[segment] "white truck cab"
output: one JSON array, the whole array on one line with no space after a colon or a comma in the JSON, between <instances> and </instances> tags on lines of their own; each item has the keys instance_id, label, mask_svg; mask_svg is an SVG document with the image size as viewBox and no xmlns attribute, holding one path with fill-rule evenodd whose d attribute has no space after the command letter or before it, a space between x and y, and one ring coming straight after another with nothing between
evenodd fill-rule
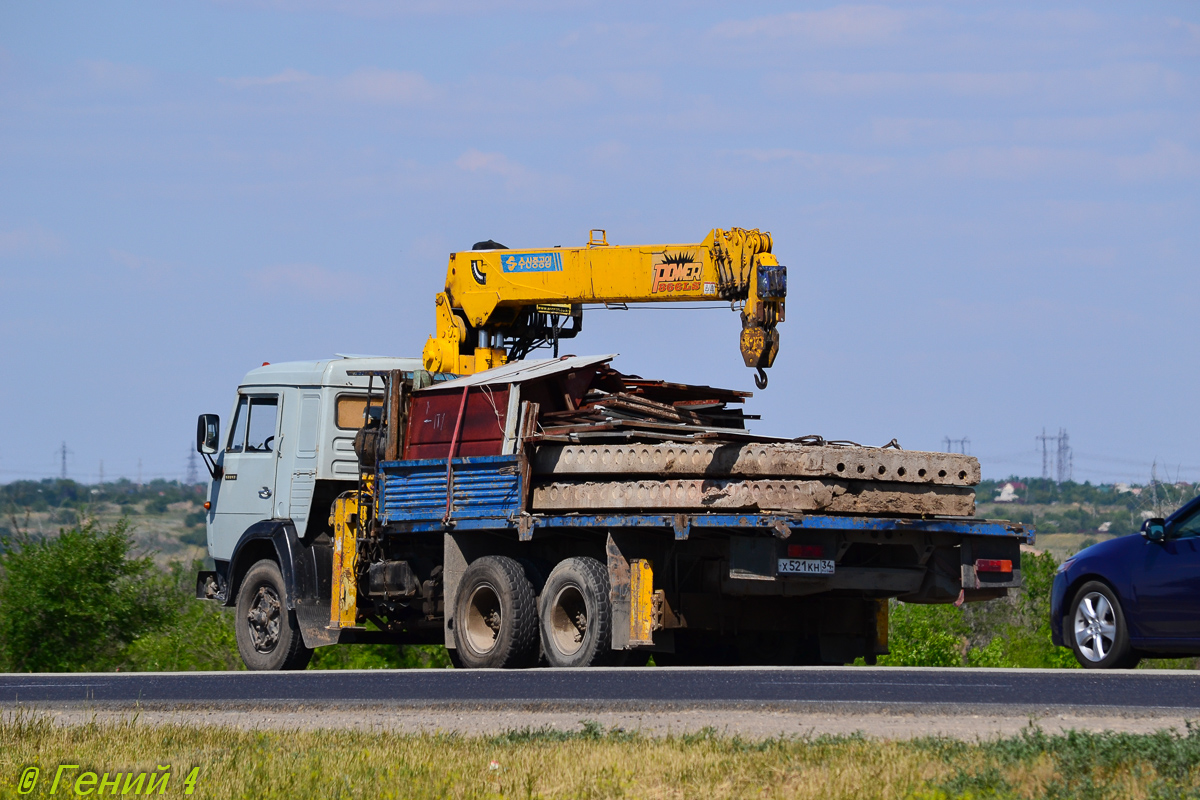
<instances>
[{"instance_id":1,"label":"white truck cab","mask_svg":"<svg viewBox=\"0 0 1200 800\"><path fill-rule=\"evenodd\" d=\"M328 360L266 364L247 373L238 388L227 428L215 447L213 478L209 484L207 529L209 553L216 561L229 561L241 537L252 525L265 520L289 520L298 538L304 539L311 523L322 528L334 496L358 483L358 465L353 446L355 435L364 423L369 377L348 373L393 370L413 371L423 369L419 358L345 357ZM381 379L374 378L376 403L380 401ZM215 415L207 415L211 428Z\"/></svg>"}]
</instances>

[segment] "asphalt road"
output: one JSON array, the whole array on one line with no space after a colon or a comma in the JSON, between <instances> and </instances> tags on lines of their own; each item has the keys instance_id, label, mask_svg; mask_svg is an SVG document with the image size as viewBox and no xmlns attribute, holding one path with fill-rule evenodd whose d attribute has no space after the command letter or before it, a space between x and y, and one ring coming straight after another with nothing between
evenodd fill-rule
<instances>
[{"instance_id":1,"label":"asphalt road","mask_svg":"<svg viewBox=\"0 0 1200 800\"><path fill-rule=\"evenodd\" d=\"M1006 710L1034 707L1134 709L1200 709L1200 673L1156 671L1088 672L1080 670L1005 670L858 668L645 668L501 671L477 670L353 671L83 674L0 674L0 703L40 705L115 704L248 706L258 704L541 705L552 706L590 705L615 707L769 705L940 707L967 706Z\"/></svg>"}]
</instances>

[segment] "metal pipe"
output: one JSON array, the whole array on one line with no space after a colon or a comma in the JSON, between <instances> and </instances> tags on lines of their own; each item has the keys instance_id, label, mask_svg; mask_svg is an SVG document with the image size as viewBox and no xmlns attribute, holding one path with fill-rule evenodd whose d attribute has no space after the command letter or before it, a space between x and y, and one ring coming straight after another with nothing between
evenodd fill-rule
<instances>
[{"instance_id":1,"label":"metal pipe","mask_svg":"<svg viewBox=\"0 0 1200 800\"><path fill-rule=\"evenodd\" d=\"M470 385L464 386L462 398L447 458L447 471L446 490L447 494L446 509L443 518L443 524L448 522L451 514L453 491L453 481L452 460L456 451L467 402Z\"/></svg>"}]
</instances>

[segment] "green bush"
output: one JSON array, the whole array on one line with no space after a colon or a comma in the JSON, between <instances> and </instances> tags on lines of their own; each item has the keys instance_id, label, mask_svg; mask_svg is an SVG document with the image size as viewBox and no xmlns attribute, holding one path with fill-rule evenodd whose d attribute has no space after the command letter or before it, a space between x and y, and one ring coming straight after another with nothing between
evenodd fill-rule
<instances>
[{"instance_id":1,"label":"green bush","mask_svg":"<svg viewBox=\"0 0 1200 800\"><path fill-rule=\"evenodd\" d=\"M1050 593L1058 564L1050 553L1022 553L1023 588L1007 598L967 605L960 609L952 605L912 605L892 601L889 637L890 655L879 657L878 664L896 666L949 666L1055 668L1073 668L1079 665L1068 648L1054 646L1050 637Z\"/></svg>"},{"instance_id":2,"label":"green bush","mask_svg":"<svg viewBox=\"0 0 1200 800\"><path fill-rule=\"evenodd\" d=\"M445 648L439 645L406 645L368 644L348 645L344 644L316 649L308 668L319 670L342 669L401 669L424 668L446 668L451 666L448 654Z\"/></svg>"},{"instance_id":3,"label":"green bush","mask_svg":"<svg viewBox=\"0 0 1200 800\"><path fill-rule=\"evenodd\" d=\"M187 567L176 561L170 565L170 591L167 598L170 615L169 621L132 642L124 652L120 669L130 671L244 670L237 648L232 609L224 608L213 602L195 599L196 573L202 568L202 562L197 560Z\"/></svg>"},{"instance_id":4,"label":"green bush","mask_svg":"<svg viewBox=\"0 0 1200 800\"><path fill-rule=\"evenodd\" d=\"M134 557L126 519L103 530L92 520L61 531L57 537L38 540L24 534L6 539L0 562L0 669L7 671L84 671L112 669L122 663L124 650L138 638L172 621L169 584L148 557Z\"/></svg>"},{"instance_id":5,"label":"green bush","mask_svg":"<svg viewBox=\"0 0 1200 800\"><path fill-rule=\"evenodd\" d=\"M959 666L963 663L968 630L960 610L952 605L918 605L893 602L889 624L889 655L879 657L878 664L890 666Z\"/></svg>"},{"instance_id":6,"label":"green bush","mask_svg":"<svg viewBox=\"0 0 1200 800\"><path fill-rule=\"evenodd\" d=\"M203 547L207 545L207 537L205 529L187 531L179 536L179 540L185 544L199 547Z\"/></svg>"}]
</instances>

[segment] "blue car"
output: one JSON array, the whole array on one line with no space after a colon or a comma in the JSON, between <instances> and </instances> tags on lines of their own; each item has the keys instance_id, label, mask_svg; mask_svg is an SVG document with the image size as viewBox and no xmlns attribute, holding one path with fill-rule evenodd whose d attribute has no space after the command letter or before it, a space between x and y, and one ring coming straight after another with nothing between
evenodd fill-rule
<instances>
[{"instance_id":1,"label":"blue car","mask_svg":"<svg viewBox=\"0 0 1200 800\"><path fill-rule=\"evenodd\" d=\"M1054 580L1051 603L1052 640L1057 645L1070 647L1084 668L1132 668L1143 658L1200 655L1200 498L1195 499L1165 519L1147 519L1140 533L1116 538L1082 550L1062 563Z\"/></svg>"}]
</instances>

